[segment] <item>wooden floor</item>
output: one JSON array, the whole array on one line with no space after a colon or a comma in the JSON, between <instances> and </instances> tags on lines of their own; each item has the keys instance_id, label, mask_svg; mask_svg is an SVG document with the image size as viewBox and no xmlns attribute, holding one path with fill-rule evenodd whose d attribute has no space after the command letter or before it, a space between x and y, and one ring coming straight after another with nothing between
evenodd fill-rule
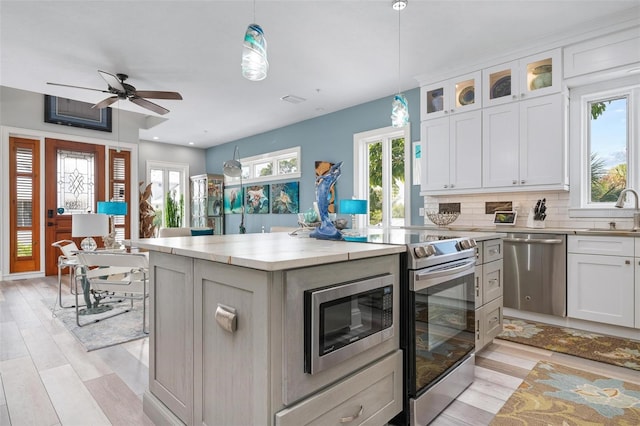
<instances>
[{"instance_id":1,"label":"wooden floor","mask_svg":"<svg viewBox=\"0 0 640 426\"><path fill-rule=\"evenodd\" d=\"M0 281L0 425L143 425L153 424L142 412L142 395L147 386L148 376L148 338L88 353L53 316L51 310L56 293L56 278L48 278L11 281ZM639 372L498 340L476 356L476 381L431 424L436 425L487 425L531 369L540 360L550 360L640 384Z\"/></svg>"}]
</instances>

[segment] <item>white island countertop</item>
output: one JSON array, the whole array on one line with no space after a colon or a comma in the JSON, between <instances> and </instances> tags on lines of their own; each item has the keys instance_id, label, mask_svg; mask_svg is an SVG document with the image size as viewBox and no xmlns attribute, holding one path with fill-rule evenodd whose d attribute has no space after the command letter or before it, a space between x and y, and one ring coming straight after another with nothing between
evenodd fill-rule
<instances>
[{"instance_id":1,"label":"white island countertop","mask_svg":"<svg viewBox=\"0 0 640 426\"><path fill-rule=\"evenodd\" d=\"M244 234L184 237L158 238L140 239L132 241L132 246L148 250L206 260L267 271L276 271L373 257L405 252L407 248L403 245L378 244L338 241L319 240L312 238L292 236L285 232Z\"/></svg>"}]
</instances>

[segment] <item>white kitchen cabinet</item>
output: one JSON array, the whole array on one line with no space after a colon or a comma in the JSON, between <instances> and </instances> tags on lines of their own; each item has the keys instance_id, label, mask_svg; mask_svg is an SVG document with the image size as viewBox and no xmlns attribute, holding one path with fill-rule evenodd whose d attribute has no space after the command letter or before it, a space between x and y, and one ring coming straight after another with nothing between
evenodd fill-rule
<instances>
[{"instance_id":1,"label":"white kitchen cabinet","mask_svg":"<svg viewBox=\"0 0 640 426\"><path fill-rule=\"evenodd\" d=\"M421 120L426 120L438 118L448 115L479 109L481 106L482 95L481 76L481 72L479 71L455 78L421 87Z\"/></svg>"},{"instance_id":2,"label":"white kitchen cabinet","mask_svg":"<svg viewBox=\"0 0 640 426\"><path fill-rule=\"evenodd\" d=\"M438 191L475 188L481 188L482 171L481 154L482 154L481 111L478 110L433 120L423 121L421 125L423 169L421 187L422 191Z\"/></svg>"},{"instance_id":3,"label":"white kitchen cabinet","mask_svg":"<svg viewBox=\"0 0 640 426\"><path fill-rule=\"evenodd\" d=\"M639 268L637 264L640 259L634 259L634 243L633 238L604 236L568 236L567 272L567 311L569 317L634 328L636 313L640 311L636 305L636 281L640 280Z\"/></svg>"},{"instance_id":4,"label":"white kitchen cabinet","mask_svg":"<svg viewBox=\"0 0 640 426\"><path fill-rule=\"evenodd\" d=\"M559 92L562 86L561 53L560 49L556 49L491 67L483 70L483 106L487 107Z\"/></svg>"},{"instance_id":5,"label":"white kitchen cabinet","mask_svg":"<svg viewBox=\"0 0 640 426\"><path fill-rule=\"evenodd\" d=\"M482 141L483 151L483 188L516 187L541 187L541 189L561 189L567 184L565 121L565 109L564 94L557 94L483 109Z\"/></svg>"}]
</instances>

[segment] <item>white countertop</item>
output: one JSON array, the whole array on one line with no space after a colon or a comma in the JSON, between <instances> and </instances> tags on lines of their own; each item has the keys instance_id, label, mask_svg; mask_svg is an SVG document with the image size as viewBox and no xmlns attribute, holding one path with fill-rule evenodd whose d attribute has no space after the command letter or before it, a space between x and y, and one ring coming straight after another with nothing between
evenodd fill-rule
<instances>
[{"instance_id":1,"label":"white countertop","mask_svg":"<svg viewBox=\"0 0 640 426\"><path fill-rule=\"evenodd\" d=\"M132 241L132 245L147 250L173 254L267 271L276 271L385 255L404 252L407 248L403 245L378 244L354 242L319 240L312 238L291 236L284 232L268 233L244 234L184 237L139 239Z\"/></svg>"}]
</instances>

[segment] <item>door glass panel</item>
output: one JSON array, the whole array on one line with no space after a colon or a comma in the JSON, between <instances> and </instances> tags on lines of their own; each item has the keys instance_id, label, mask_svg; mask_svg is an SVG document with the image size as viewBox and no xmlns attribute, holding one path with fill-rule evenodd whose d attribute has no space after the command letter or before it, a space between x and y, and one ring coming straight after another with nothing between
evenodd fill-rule
<instances>
[{"instance_id":1,"label":"door glass panel","mask_svg":"<svg viewBox=\"0 0 640 426\"><path fill-rule=\"evenodd\" d=\"M542 60L528 63L526 67L527 77L527 90L532 91L552 86L552 58L547 58Z\"/></svg>"},{"instance_id":2,"label":"door glass panel","mask_svg":"<svg viewBox=\"0 0 640 426\"><path fill-rule=\"evenodd\" d=\"M33 240L32 231L28 230L24 231L17 231L17 257L31 257L33 254Z\"/></svg>"},{"instance_id":3,"label":"door glass panel","mask_svg":"<svg viewBox=\"0 0 640 426\"><path fill-rule=\"evenodd\" d=\"M427 113L432 113L444 110L443 109L443 104L444 88L440 87L441 88L436 88L432 90L427 91Z\"/></svg>"},{"instance_id":4,"label":"door glass panel","mask_svg":"<svg viewBox=\"0 0 640 426\"><path fill-rule=\"evenodd\" d=\"M473 79L462 81L463 82L458 82L455 87L455 103L456 107L459 107L467 105L471 105L475 103L475 80Z\"/></svg>"},{"instance_id":5,"label":"door glass panel","mask_svg":"<svg viewBox=\"0 0 640 426\"><path fill-rule=\"evenodd\" d=\"M95 182L94 169L95 157L94 153L75 152L63 150L58 150L57 155L57 206L64 208L64 214L85 213L89 211L93 211L95 204Z\"/></svg>"},{"instance_id":6,"label":"door glass panel","mask_svg":"<svg viewBox=\"0 0 640 426\"><path fill-rule=\"evenodd\" d=\"M379 141L368 144L369 172L369 202L368 206L369 212L369 226L376 226L382 223L382 204L383 200L382 167L382 141Z\"/></svg>"},{"instance_id":7,"label":"door glass panel","mask_svg":"<svg viewBox=\"0 0 640 426\"><path fill-rule=\"evenodd\" d=\"M512 92L512 82L511 69L507 69L492 73L491 73L489 77L489 83L490 91L489 95L490 99L495 99L500 98L506 96L510 96Z\"/></svg>"},{"instance_id":8,"label":"door glass panel","mask_svg":"<svg viewBox=\"0 0 640 426\"><path fill-rule=\"evenodd\" d=\"M392 226L405 226L405 202L404 198L405 190L405 157L404 138L399 138L391 140L391 151L392 155L391 162L391 222Z\"/></svg>"}]
</instances>

